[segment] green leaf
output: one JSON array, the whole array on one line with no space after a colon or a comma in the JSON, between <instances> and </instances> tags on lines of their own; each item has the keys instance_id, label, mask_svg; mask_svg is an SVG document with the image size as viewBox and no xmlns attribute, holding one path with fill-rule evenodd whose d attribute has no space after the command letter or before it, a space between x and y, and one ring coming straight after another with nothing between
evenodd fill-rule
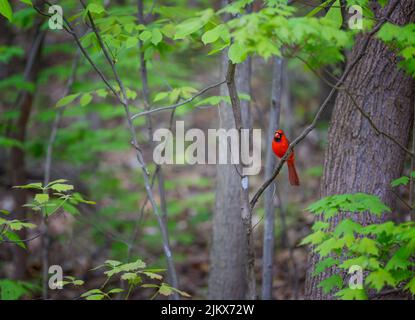
<instances>
[{"instance_id":1,"label":"green leaf","mask_svg":"<svg viewBox=\"0 0 415 320\"><path fill-rule=\"evenodd\" d=\"M93 97L92 96L90 93L86 93L82 95L80 101L80 105L83 107L87 105L91 102Z\"/></svg>"},{"instance_id":2,"label":"green leaf","mask_svg":"<svg viewBox=\"0 0 415 320\"><path fill-rule=\"evenodd\" d=\"M329 5L332 1L333 0L326 0L326 1L317 6L306 15L308 17L312 17L314 16L323 9Z\"/></svg>"},{"instance_id":3,"label":"green leaf","mask_svg":"<svg viewBox=\"0 0 415 320\"><path fill-rule=\"evenodd\" d=\"M235 64L243 62L246 59L247 55L246 48L245 50L244 46L239 43L233 43L230 47L228 52L228 56L231 61Z\"/></svg>"},{"instance_id":4,"label":"green leaf","mask_svg":"<svg viewBox=\"0 0 415 320\"><path fill-rule=\"evenodd\" d=\"M142 284L141 287L144 288L159 288L159 286L155 284Z\"/></svg>"},{"instance_id":5,"label":"green leaf","mask_svg":"<svg viewBox=\"0 0 415 320\"><path fill-rule=\"evenodd\" d=\"M101 13L105 12L105 8L101 5L96 3L92 3L87 6L86 10L92 13L100 14Z\"/></svg>"},{"instance_id":6,"label":"green leaf","mask_svg":"<svg viewBox=\"0 0 415 320\"><path fill-rule=\"evenodd\" d=\"M90 290L82 294L81 293L81 297L85 297L95 294L103 294L103 292L99 289L94 289Z\"/></svg>"},{"instance_id":7,"label":"green leaf","mask_svg":"<svg viewBox=\"0 0 415 320\"><path fill-rule=\"evenodd\" d=\"M110 294L119 293L124 292L124 290L120 288L115 288L111 290L107 293Z\"/></svg>"},{"instance_id":8,"label":"green leaf","mask_svg":"<svg viewBox=\"0 0 415 320\"><path fill-rule=\"evenodd\" d=\"M124 273L121 277L122 280L133 280L137 278L138 276L137 274L133 273Z\"/></svg>"},{"instance_id":9,"label":"green leaf","mask_svg":"<svg viewBox=\"0 0 415 320\"><path fill-rule=\"evenodd\" d=\"M51 182L47 185L48 187L54 184L59 183L64 183L68 181L65 179L58 179L56 180L55 180Z\"/></svg>"},{"instance_id":10,"label":"green leaf","mask_svg":"<svg viewBox=\"0 0 415 320\"><path fill-rule=\"evenodd\" d=\"M26 282L7 279L1 279L0 282L0 300L17 300L19 299L30 292L27 285L26 286Z\"/></svg>"},{"instance_id":11,"label":"green leaf","mask_svg":"<svg viewBox=\"0 0 415 320\"><path fill-rule=\"evenodd\" d=\"M366 300L369 298L368 297L364 289L356 289L346 288L339 291L334 295L338 297L342 300Z\"/></svg>"},{"instance_id":12,"label":"green leaf","mask_svg":"<svg viewBox=\"0 0 415 320\"><path fill-rule=\"evenodd\" d=\"M128 37L126 41L125 40L125 44L126 48L136 48L138 44L138 39L139 38L131 36L133 37Z\"/></svg>"},{"instance_id":13,"label":"green leaf","mask_svg":"<svg viewBox=\"0 0 415 320\"><path fill-rule=\"evenodd\" d=\"M318 285L319 289L320 287L322 288L324 293L326 294L330 292L335 288L339 288L338 289L342 288L343 284L343 279L337 274L335 274L321 281Z\"/></svg>"},{"instance_id":14,"label":"green leaf","mask_svg":"<svg viewBox=\"0 0 415 320\"><path fill-rule=\"evenodd\" d=\"M331 257L329 257L320 261L316 264L315 269L313 275L315 276L321 273L326 269L340 263L340 261Z\"/></svg>"},{"instance_id":15,"label":"green leaf","mask_svg":"<svg viewBox=\"0 0 415 320\"><path fill-rule=\"evenodd\" d=\"M20 141L16 139L5 137L0 137L0 146L6 148L17 147L21 149L24 149L24 144Z\"/></svg>"},{"instance_id":16,"label":"green leaf","mask_svg":"<svg viewBox=\"0 0 415 320\"><path fill-rule=\"evenodd\" d=\"M188 295L188 293L175 288L171 287L172 290L180 294L181 296L189 298L191 297L189 293Z\"/></svg>"},{"instance_id":17,"label":"green leaf","mask_svg":"<svg viewBox=\"0 0 415 320\"><path fill-rule=\"evenodd\" d=\"M12 9L8 0L1 0L0 3L0 14L7 18L10 22L12 21L12 17L13 13L12 14Z\"/></svg>"},{"instance_id":18,"label":"green leaf","mask_svg":"<svg viewBox=\"0 0 415 320\"><path fill-rule=\"evenodd\" d=\"M393 270L397 270L401 269L405 270L412 265L412 263L409 259L411 255L412 252L413 251L406 247L401 247L401 248L397 250L397 251L388 262L385 267L385 269L389 271Z\"/></svg>"},{"instance_id":19,"label":"green leaf","mask_svg":"<svg viewBox=\"0 0 415 320\"><path fill-rule=\"evenodd\" d=\"M170 296L173 292L172 288L166 284L164 283L160 286L159 291L159 293L162 295L166 296Z\"/></svg>"},{"instance_id":20,"label":"green leaf","mask_svg":"<svg viewBox=\"0 0 415 320\"><path fill-rule=\"evenodd\" d=\"M81 93L76 93L74 94L73 94L66 96L62 98L57 102L56 107L62 107L67 105L75 100L80 94Z\"/></svg>"},{"instance_id":21,"label":"green leaf","mask_svg":"<svg viewBox=\"0 0 415 320\"><path fill-rule=\"evenodd\" d=\"M96 92L97 96L102 98L106 98L108 94L108 91L105 89L101 89L103 88L96 90ZM128 42L128 39L127 40Z\"/></svg>"},{"instance_id":22,"label":"green leaf","mask_svg":"<svg viewBox=\"0 0 415 320\"><path fill-rule=\"evenodd\" d=\"M405 176L403 176L399 178L392 181L391 184L392 187L396 187L400 185L407 185L409 181L409 177Z\"/></svg>"},{"instance_id":23,"label":"green leaf","mask_svg":"<svg viewBox=\"0 0 415 320\"><path fill-rule=\"evenodd\" d=\"M43 204L49 201L49 195L47 194L41 193L43 194L36 194L34 199L37 203L42 204Z\"/></svg>"},{"instance_id":24,"label":"green leaf","mask_svg":"<svg viewBox=\"0 0 415 320\"><path fill-rule=\"evenodd\" d=\"M152 279L162 280L163 277L160 275L156 273L145 271L141 271L143 272L139 272L147 276Z\"/></svg>"},{"instance_id":25,"label":"green leaf","mask_svg":"<svg viewBox=\"0 0 415 320\"><path fill-rule=\"evenodd\" d=\"M42 185L42 183L30 183L28 184L19 186L15 186L12 188L27 189L36 189L43 190Z\"/></svg>"},{"instance_id":26,"label":"green leaf","mask_svg":"<svg viewBox=\"0 0 415 320\"><path fill-rule=\"evenodd\" d=\"M303 239L300 243L300 245L310 244L315 245L319 244L327 238L327 234L324 232L320 230L317 231L309 235Z\"/></svg>"},{"instance_id":27,"label":"green leaf","mask_svg":"<svg viewBox=\"0 0 415 320\"><path fill-rule=\"evenodd\" d=\"M107 264L113 267L118 266L122 264L120 261L112 260L107 260L106 259L105 264Z\"/></svg>"},{"instance_id":28,"label":"green leaf","mask_svg":"<svg viewBox=\"0 0 415 320\"><path fill-rule=\"evenodd\" d=\"M163 100L167 98L169 94L169 92L159 92L159 94L158 92L153 100L155 102Z\"/></svg>"},{"instance_id":29,"label":"green leaf","mask_svg":"<svg viewBox=\"0 0 415 320\"><path fill-rule=\"evenodd\" d=\"M27 228L32 229L36 227L36 225L31 223L25 222L23 222L19 220L6 220L8 225L9 225L11 230L18 231L24 228Z\"/></svg>"},{"instance_id":30,"label":"green leaf","mask_svg":"<svg viewBox=\"0 0 415 320\"><path fill-rule=\"evenodd\" d=\"M109 277L122 272L136 271L139 269L145 268L146 264L140 259L137 259L135 262L129 263L124 264L113 267L113 269L105 272L103 273L105 274Z\"/></svg>"},{"instance_id":31,"label":"green leaf","mask_svg":"<svg viewBox=\"0 0 415 320\"><path fill-rule=\"evenodd\" d=\"M104 299L105 296L102 294L93 294L95 295L90 295L86 297L86 300L100 300Z\"/></svg>"},{"instance_id":32,"label":"green leaf","mask_svg":"<svg viewBox=\"0 0 415 320\"><path fill-rule=\"evenodd\" d=\"M409 290L414 296L415 294L415 277L405 286L405 290Z\"/></svg>"},{"instance_id":33,"label":"green leaf","mask_svg":"<svg viewBox=\"0 0 415 320\"><path fill-rule=\"evenodd\" d=\"M49 187L52 189L58 192L66 192L74 189L73 185L57 183Z\"/></svg>"},{"instance_id":34,"label":"green leaf","mask_svg":"<svg viewBox=\"0 0 415 320\"><path fill-rule=\"evenodd\" d=\"M221 96L212 96L207 98L206 98L196 103L196 106L205 105L217 105L223 101L228 101Z\"/></svg>"},{"instance_id":35,"label":"green leaf","mask_svg":"<svg viewBox=\"0 0 415 320\"><path fill-rule=\"evenodd\" d=\"M24 242L22 241L21 240L20 236L16 233L15 232L7 231L4 235L8 240L13 242L18 246L24 249L26 249L26 246ZM1 239L0 242L1 244Z\"/></svg>"},{"instance_id":36,"label":"green leaf","mask_svg":"<svg viewBox=\"0 0 415 320\"><path fill-rule=\"evenodd\" d=\"M361 229L360 232L362 234L368 234L379 235L383 233L387 235L393 235L395 230L395 225L393 222L389 221L388 222L381 224L374 224L368 225Z\"/></svg>"},{"instance_id":37,"label":"green leaf","mask_svg":"<svg viewBox=\"0 0 415 320\"><path fill-rule=\"evenodd\" d=\"M148 39L152 38L152 33L150 31L146 30L142 32L142 34L141 32L139 36L140 40L145 41L150 40Z\"/></svg>"},{"instance_id":38,"label":"green leaf","mask_svg":"<svg viewBox=\"0 0 415 320\"><path fill-rule=\"evenodd\" d=\"M391 274L387 271L383 269L379 269L370 273L365 279L365 283L375 289L379 292L385 285L389 285L393 287L395 286L395 281Z\"/></svg>"},{"instance_id":39,"label":"green leaf","mask_svg":"<svg viewBox=\"0 0 415 320\"><path fill-rule=\"evenodd\" d=\"M381 216L382 213L387 212L391 212L391 209L387 206L380 200L378 196L374 195L367 194L361 193L357 193L352 196L352 202L357 211L361 212L368 211L369 211L377 216Z\"/></svg>"},{"instance_id":40,"label":"green leaf","mask_svg":"<svg viewBox=\"0 0 415 320\"><path fill-rule=\"evenodd\" d=\"M75 280L71 283L76 286L80 286L84 284L84 281L82 280Z\"/></svg>"},{"instance_id":41,"label":"green leaf","mask_svg":"<svg viewBox=\"0 0 415 320\"><path fill-rule=\"evenodd\" d=\"M66 212L67 212L72 215L75 216L80 214L79 210L74 206L67 202L65 202L62 206L63 210Z\"/></svg>"},{"instance_id":42,"label":"green leaf","mask_svg":"<svg viewBox=\"0 0 415 320\"><path fill-rule=\"evenodd\" d=\"M161 34L160 29L153 29L152 31L152 35L151 42L155 45L156 45L162 41L163 37L162 32Z\"/></svg>"},{"instance_id":43,"label":"green leaf","mask_svg":"<svg viewBox=\"0 0 415 320\"><path fill-rule=\"evenodd\" d=\"M330 224L327 222L319 221L315 221L312 227L313 232L314 231L319 231L326 230L329 228Z\"/></svg>"},{"instance_id":44,"label":"green leaf","mask_svg":"<svg viewBox=\"0 0 415 320\"><path fill-rule=\"evenodd\" d=\"M339 265L339 267L346 270L350 269L351 266L356 265L360 266L363 269L369 268L373 270L378 270L381 266L378 260L374 258L369 258L365 256L360 256L354 258L348 259L343 261L343 263Z\"/></svg>"},{"instance_id":45,"label":"green leaf","mask_svg":"<svg viewBox=\"0 0 415 320\"><path fill-rule=\"evenodd\" d=\"M19 1L28 5L33 6L32 1L30 0L21 0Z\"/></svg>"},{"instance_id":46,"label":"green leaf","mask_svg":"<svg viewBox=\"0 0 415 320\"><path fill-rule=\"evenodd\" d=\"M192 18L187 20L186 20L178 25L176 28L176 31L174 36L174 40L183 39L187 36L201 29L208 22L198 18Z\"/></svg>"},{"instance_id":47,"label":"green leaf","mask_svg":"<svg viewBox=\"0 0 415 320\"><path fill-rule=\"evenodd\" d=\"M227 34L228 32L226 28L223 24L221 24L210 30L204 33L201 39L202 39L202 42L206 45L210 43L212 43L218 40L220 36L225 36L226 32Z\"/></svg>"},{"instance_id":48,"label":"green leaf","mask_svg":"<svg viewBox=\"0 0 415 320\"><path fill-rule=\"evenodd\" d=\"M335 236L348 235L354 235L354 233L358 233L362 228L362 226L358 223L350 219L344 219L337 225L333 233Z\"/></svg>"},{"instance_id":49,"label":"green leaf","mask_svg":"<svg viewBox=\"0 0 415 320\"><path fill-rule=\"evenodd\" d=\"M341 10L340 0L336 0L331 6L324 18L325 19L332 21L334 26L338 28L340 28L342 25L343 20Z\"/></svg>"},{"instance_id":50,"label":"green leaf","mask_svg":"<svg viewBox=\"0 0 415 320\"><path fill-rule=\"evenodd\" d=\"M359 240L358 241L353 248L353 249L362 254L369 254L377 256L379 254L379 250L377 246L377 242L371 239L367 238L363 238Z\"/></svg>"},{"instance_id":51,"label":"green leaf","mask_svg":"<svg viewBox=\"0 0 415 320\"><path fill-rule=\"evenodd\" d=\"M344 244L341 240L340 242L339 239L333 237L331 238L330 238L321 243L315 250L315 251L319 253L321 257L324 257L331 253L334 249L335 250L343 248Z\"/></svg>"}]
</instances>

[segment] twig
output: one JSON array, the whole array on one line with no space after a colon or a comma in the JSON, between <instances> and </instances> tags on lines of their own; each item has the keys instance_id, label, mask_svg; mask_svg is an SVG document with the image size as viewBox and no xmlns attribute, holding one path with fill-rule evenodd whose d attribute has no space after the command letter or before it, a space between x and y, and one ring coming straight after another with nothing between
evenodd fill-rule
<instances>
[{"instance_id":1,"label":"twig","mask_svg":"<svg viewBox=\"0 0 415 320\"><path fill-rule=\"evenodd\" d=\"M369 123L376 132L379 136L379 134L385 136L397 145L408 154L413 158L415 157L415 154L403 145L395 138L377 127L369 115L362 109L348 89L344 88L344 90L351 100L353 104L359 111L362 115L364 117L368 120Z\"/></svg>"},{"instance_id":2,"label":"twig","mask_svg":"<svg viewBox=\"0 0 415 320\"><path fill-rule=\"evenodd\" d=\"M412 206L399 195L395 190L391 189L388 191L391 191L402 203L403 204L407 207L410 211L413 210Z\"/></svg>"},{"instance_id":3,"label":"twig","mask_svg":"<svg viewBox=\"0 0 415 320\"><path fill-rule=\"evenodd\" d=\"M227 81L225 80L222 81L211 85L201 90L193 96L181 102L179 102L169 106L160 107L145 111L139 113L132 116L131 119L133 120L139 117L167 110L172 110L191 102L198 97L206 92L223 84Z\"/></svg>"},{"instance_id":4,"label":"twig","mask_svg":"<svg viewBox=\"0 0 415 320\"><path fill-rule=\"evenodd\" d=\"M31 237L26 239L12 240L1 240L0 242L3 243L23 243L31 241L41 236L43 234L40 232Z\"/></svg>"}]
</instances>

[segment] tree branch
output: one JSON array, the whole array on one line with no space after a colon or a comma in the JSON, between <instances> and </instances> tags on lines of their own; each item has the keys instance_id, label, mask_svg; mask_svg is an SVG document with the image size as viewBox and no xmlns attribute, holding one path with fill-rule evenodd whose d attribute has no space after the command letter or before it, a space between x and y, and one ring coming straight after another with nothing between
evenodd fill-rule
<instances>
[{"instance_id":1,"label":"tree branch","mask_svg":"<svg viewBox=\"0 0 415 320\"><path fill-rule=\"evenodd\" d=\"M211 85L201 90L193 96L181 102L179 102L169 106L160 107L149 110L144 111L134 115L130 118L133 120L139 117L167 110L173 110L179 107L191 102L198 97L206 92L223 84L227 81L225 80L222 81Z\"/></svg>"}]
</instances>

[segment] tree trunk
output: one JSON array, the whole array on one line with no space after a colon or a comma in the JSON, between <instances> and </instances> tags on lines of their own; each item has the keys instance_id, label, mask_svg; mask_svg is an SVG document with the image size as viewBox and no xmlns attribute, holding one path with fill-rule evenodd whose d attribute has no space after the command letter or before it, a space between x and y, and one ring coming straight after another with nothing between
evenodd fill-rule
<instances>
[{"instance_id":1,"label":"tree trunk","mask_svg":"<svg viewBox=\"0 0 415 320\"><path fill-rule=\"evenodd\" d=\"M321 197L330 196L328 195L362 192L376 195L390 207L394 207L394 196L390 189L390 182L401 175L406 155L404 151L394 142L382 135L377 135L374 129L356 108L345 91L340 90L336 100L329 133L329 141L325 156L324 171L321 186ZM408 144L413 115L414 97L415 90L414 81L397 66L398 59L393 52L377 39L373 38L369 42L366 53L348 76L344 84L355 98L360 107L368 114L379 129L388 133L404 145ZM306 284L306 296L311 299L334 299L333 294L325 294L317 286L321 280L333 274L334 270L329 270L316 277L311 276L319 257L315 254L310 255ZM411 0L403 0L395 9L391 16L391 21L400 25L415 21L415 2ZM359 214L343 213L333 219L332 224L336 225L341 219L347 216L363 224L375 223L386 220L386 216L379 219L367 213ZM361 49L367 35L361 35L357 39L350 57L352 61ZM383 9L377 9L376 16L380 19L388 9L390 4Z\"/></svg>"},{"instance_id":2,"label":"tree trunk","mask_svg":"<svg viewBox=\"0 0 415 320\"><path fill-rule=\"evenodd\" d=\"M19 110L19 116L10 135L14 139L22 143L26 141L26 132L32 107L34 97L33 93L23 90L19 94L16 104L16 109ZM24 74L25 81L35 82L40 68L40 60L41 52L45 35L45 31L41 30L39 22L35 28L35 35L27 55L27 59ZM11 148L9 159L10 179L11 185L15 186L26 184L25 161L25 150L19 147L15 146ZM27 251L18 246L13 246L12 250L13 254L13 264L14 268L13 277L16 279L24 279L26 276L26 269ZM23 206L26 202L26 191L23 189L17 189L13 192L14 200L14 208L12 217L15 219L25 220L26 216L26 210ZM26 232L23 228L18 234L22 239L26 238Z\"/></svg>"},{"instance_id":3,"label":"tree trunk","mask_svg":"<svg viewBox=\"0 0 415 320\"><path fill-rule=\"evenodd\" d=\"M262 300L272 300L273 275L275 232L275 210L274 199L276 184L275 182L264 192L264 210L265 208L264 221L263 250L262 260ZM271 177L275 168L276 158L271 148L267 147L271 145L274 135L275 130L279 129L282 90L283 70L283 60L276 56L273 61L272 89L271 90L271 105L270 109L266 148L265 179L267 179Z\"/></svg>"},{"instance_id":4,"label":"tree trunk","mask_svg":"<svg viewBox=\"0 0 415 320\"><path fill-rule=\"evenodd\" d=\"M216 208L213 220L213 237L211 251L211 256L209 282L209 299L245 299L248 285L246 276L247 260L247 237L241 217L241 194L240 177L236 170L235 165L231 164L217 164ZM219 127L227 130L235 127L233 112L231 106L223 102L219 107L218 111L220 120ZM237 78L248 79L246 74L250 69L249 62L238 66ZM228 63L227 53L224 53L222 59L222 69L221 73L225 76ZM220 94L227 97L228 93L226 85L222 85ZM240 80L236 80L237 84L241 84ZM230 153L228 149L228 159L230 159Z\"/></svg>"}]
</instances>

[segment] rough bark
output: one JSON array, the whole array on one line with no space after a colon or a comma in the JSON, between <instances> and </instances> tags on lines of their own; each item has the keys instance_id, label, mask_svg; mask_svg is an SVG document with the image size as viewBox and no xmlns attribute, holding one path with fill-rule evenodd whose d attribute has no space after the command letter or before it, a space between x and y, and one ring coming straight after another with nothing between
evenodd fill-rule
<instances>
[{"instance_id":1,"label":"rough bark","mask_svg":"<svg viewBox=\"0 0 415 320\"><path fill-rule=\"evenodd\" d=\"M395 198L389 187L391 181L401 175L406 155L404 151L394 142L382 135L377 135L374 129L356 108L347 93L341 90L337 96L329 133L329 141L325 156L324 171L321 186L321 197L336 194L363 192L376 195L390 207L394 208ZM366 53L346 79L344 86L355 96L357 102L364 111L368 113L377 127L391 135L404 145L408 144L413 115L413 107L415 90L414 81L397 66L398 59L390 49L377 39L372 38L369 42ZM318 260L318 255L310 255L306 284L306 296L311 299L334 299L333 294L324 294L317 286L321 280L333 274L334 270L329 270L316 277L311 275ZM415 2L411 0L400 1L391 16L391 21L400 25L415 21ZM333 219L332 224L336 225L341 219L347 216L363 224L374 223L386 220L385 216L379 219L367 213L362 214L344 213ZM367 35L361 35L357 39L349 60L357 55ZM376 17L382 17L389 5L382 9L377 9Z\"/></svg>"}]
</instances>

